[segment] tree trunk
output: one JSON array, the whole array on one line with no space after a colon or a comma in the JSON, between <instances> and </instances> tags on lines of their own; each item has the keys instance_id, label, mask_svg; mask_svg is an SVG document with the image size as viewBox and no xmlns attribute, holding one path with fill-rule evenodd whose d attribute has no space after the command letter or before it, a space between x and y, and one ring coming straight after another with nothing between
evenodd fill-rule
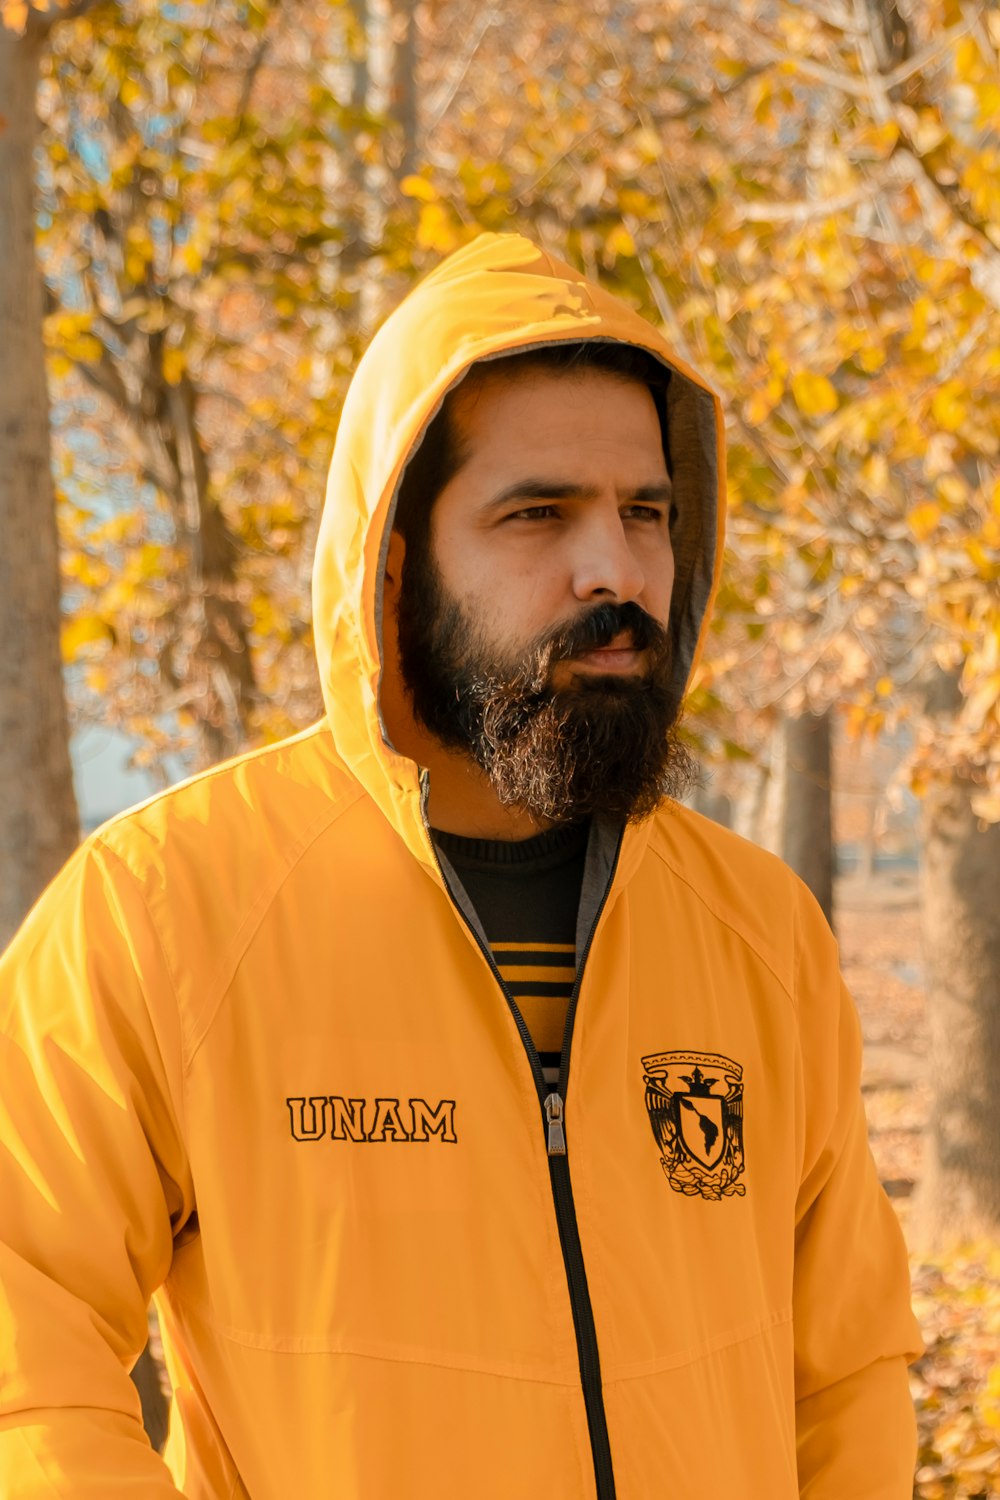
<instances>
[{"instance_id":1,"label":"tree trunk","mask_svg":"<svg viewBox=\"0 0 1000 1500\"><path fill-rule=\"evenodd\" d=\"M43 299L35 255L34 150L36 135L35 96L43 37L32 29L22 38L0 26L0 93L4 117L0 127L0 435L3 441L3 462L0 466L0 843L0 947L10 938L31 904L73 850L80 834L68 745L68 726L60 650L60 585L54 487L51 471L48 398L42 334Z\"/></svg>"},{"instance_id":2,"label":"tree trunk","mask_svg":"<svg viewBox=\"0 0 1000 1500\"><path fill-rule=\"evenodd\" d=\"M783 725L780 721L772 729L767 760L762 767L755 794L749 812L750 837L763 848L782 857L785 783L786 745Z\"/></svg>"},{"instance_id":3,"label":"tree trunk","mask_svg":"<svg viewBox=\"0 0 1000 1500\"><path fill-rule=\"evenodd\" d=\"M1000 1237L1000 961L1000 904L997 893L1000 870L1000 824L981 828L971 805L972 785L956 776L950 783L933 787L924 799L921 816L923 936L927 977L932 1099L923 1170L911 1212L911 1241L922 1248L939 1249L981 1236Z\"/></svg>"},{"instance_id":4,"label":"tree trunk","mask_svg":"<svg viewBox=\"0 0 1000 1500\"><path fill-rule=\"evenodd\" d=\"M191 653L185 653L185 686L191 687L202 752L199 761L203 767L239 753L246 745L249 712L256 696L247 611L239 600L236 570L237 543L211 493L208 462L197 427L197 392L187 376L163 391L162 438L178 479L170 494L179 536L183 538L188 555L187 635L192 639ZM161 671L166 678L172 667L165 654L161 659Z\"/></svg>"},{"instance_id":5,"label":"tree trunk","mask_svg":"<svg viewBox=\"0 0 1000 1500\"><path fill-rule=\"evenodd\" d=\"M782 857L810 888L829 922L833 926L833 850L831 800L831 714L829 710L819 715L808 713L795 718L786 718L783 725L785 748L782 836Z\"/></svg>"}]
</instances>

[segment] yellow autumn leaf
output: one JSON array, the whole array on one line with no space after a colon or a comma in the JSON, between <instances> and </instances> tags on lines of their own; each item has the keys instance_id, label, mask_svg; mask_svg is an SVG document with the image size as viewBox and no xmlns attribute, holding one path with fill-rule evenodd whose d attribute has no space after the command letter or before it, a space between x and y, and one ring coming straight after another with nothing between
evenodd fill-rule
<instances>
[{"instance_id":1,"label":"yellow autumn leaf","mask_svg":"<svg viewBox=\"0 0 1000 1500\"><path fill-rule=\"evenodd\" d=\"M0 0L0 25L19 34L23 34L26 25L28 9L27 0Z\"/></svg>"},{"instance_id":2,"label":"yellow autumn leaf","mask_svg":"<svg viewBox=\"0 0 1000 1500\"><path fill-rule=\"evenodd\" d=\"M618 200L618 205L622 213L646 218L656 211L656 206L648 194L634 187L623 187L619 193Z\"/></svg>"},{"instance_id":3,"label":"yellow autumn leaf","mask_svg":"<svg viewBox=\"0 0 1000 1500\"><path fill-rule=\"evenodd\" d=\"M63 351L67 358L77 363L96 363L100 361L103 350L103 344L93 334L82 334L65 345Z\"/></svg>"},{"instance_id":4,"label":"yellow autumn leaf","mask_svg":"<svg viewBox=\"0 0 1000 1500\"><path fill-rule=\"evenodd\" d=\"M142 517L136 512L122 512L89 531L88 538L90 545L105 544L119 545L130 539L142 524Z\"/></svg>"},{"instance_id":5,"label":"yellow autumn leaf","mask_svg":"<svg viewBox=\"0 0 1000 1500\"><path fill-rule=\"evenodd\" d=\"M164 572L164 559L168 549L154 543L144 543L139 550L135 558L134 573L143 581L150 581L162 577Z\"/></svg>"},{"instance_id":6,"label":"yellow autumn leaf","mask_svg":"<svg viewBox=\"0 0 1000 1500\"><path fill-rule=\"evenodd\" d=\"M885 698L891 695L893 688L892 679L886 676L882 676L877 681L875 687L876 694L880 697Z\"/></svg>"},{"instance_id":7,"label":"yellow autumn leaf","mask_svg":"<svg viewBox=\"0 0 1000 1500\"><path fill-rule=\"evenodd\" d=\"M884 348L872 345L866 345L858 351L857 357L859 365L864 372L870 374L877 372L886 363L886 352Z\"/></svg>"},{"instance_id":8,"label":"yellow autumn leaf","mask_svg":"<svg viewBox=\"0 0 1000 1500\"><path fill-rule=\"evenodd\" d=\"M663 155L663 143L656 130L649 126L643 126L631 132L630 141L647 162L656 162Z\"/></svg>"},{"instance_id":9,"label":"yellow autumn leaf","mask_svg":"<svg viewBox=\"0 0 1000 1500\"><path fill-rule=\"evenodd\" d=\"M111 572L106 564L91 557L87 553L79 551L64 551L61 561L61 571L66 578L74 580L87 589L93 591L105 587Z\"/></svg>"},{"instance_id":10,"label":"yellow autumn leaf","mask_svg":"<svg viewBox=\"0 0 1000 1500\"><path fill-rule=\"evenodd\" d=\"M61 647L63 660L68 663L75 661L85 647L114 640L114 633L108 621L97 615L83 615L63 623L61 631Z\"/></svg>"},{"instance_id":11,"label":"yellow autumn leaf","mask_svg":"<svg viewBox=\"0 0 1000 1500\"><path fill-rule=\"evenodd\" d=\"M163 351L162 364L162 370L164 378L168 384L173 385L179 384L186 368L187 361L183 350L176 347L168 347Z\"/></svg>"},{"instance_id":12,"label":"yellow autumn leaf","mask_svg":"<svg viewBox=\"0 0 1000 1500\"><path fill-rule=\"evenodd\" d=\"M900 134L900 127L896 121L888 121L881 123L871 123L860 131L857 142L866 147L878 159L884 159L891 153L898 141Z\"/></svg>"},{"instance_id":13,"label":"yellow autumn leaf","mask_svg":"<svg viewBox=\"0 0 1000 1500\"><path fill-rule=\"evenodd\" d=\"M836 390L827 377L810 372L798 372L791 377L791 389L796 404L803 415L809 417L825 415L829 414L837 409L838 401Z\"/></svg>"},{"instance_id":14,"label":"yellow autumn leaf","mask_svg":"<svg viewBox=\"0 0 1000 1500\"><path fill-rule=\"evenodd\" d=\"M946 504L957 507L964 504L968 500L969 489L968 484L960 474L953 471L940 476L936 485L937 494Z\"/></svg>"},{"instance_id":15,"label":"yellow autumn leaf","mask_svg":"<svg viewBox=\"0 0 1000 1500\"><path fill-rule=\"evenodd\" d=\"M458 240L446 209L437 203L425 203L421 210L415 238L420 246L446 254L456 248Z\"/></svg>"},{"instance_id":16,"label":"yellow autumn leaf","mask_svg":"<svg viewBox=\"0 0 1000 1500\"><path fill-rule=\"evenodd\" d=\"M783 382L777 377L772 375L764 386L754 391L744 406L745 418L750 425L756 427L765 421L780 400L784 390Z\"/></svg>"},{"instance_id":17,"label":"yellow autumn leaf","mask_svg":"<svg viewBox=\"0 0 1000 1500\"><path fill-rule=\"evenodd\" d=\"M931 411L935 421L942 430L955 433L962 426L967 416L968 409L963 397L963 387L956 381L948 381L935 393L931 403Z\"/></svg>"},{"instance_id":18,"label":"yellow autumn leaf","mask_svg":"<svg viewBox=\"0 0 1000 1500\"><path fill-rule=\"evenodd\" d=\"M974 80L981 75L983 68L983 61L978 44L973 36L967 35L958 40L955 50L955 71L957 76L964 81L969 82Z\"/></svg>"},{"instance_id":19,"label":"yellow autumn leaf","mask_svg":"<svg viewBox=\"0 0 1000 1500\"><path fill-rule=\"evenodd\" d=\"M932 502L926 502L912 509L907 516L907 520L913 533L919 541L924 541L936 530L942 515L941 507Z\"/></svg>"},{"instance_id":20,"label":"yellow autumn leaf","mask_svg":"<svg viewBox=\"0 0 1000 1500\"><path fill-rule=\"evenodd\" d=\"M438 195L433 185L425 179L415 174L411 174L403 178L400 184L400 189L404 195L428 203L436 202Z\"/></svg>"},{"instance_id":21,"label":"yellow autumn leaf","mask_svg":"<svg viewBox=\"0 0 1000 1500\"><path fill-rule=\"evenodd\" d=\"M1000 561L987 550L979 539L974 536L965 540L964 549L967 555L981 577L990 582L1000 574Z\"/></svg>"},{"instance_id":22,"label":"yellow autumn leaf","mask_svg":"<svg viewBox=\"0 0 1000 1500\"><path fill-rule=\"evenodd\" d=\"M625 257L634 256L636 252L635 242L631 234L624 224L618 224L608 234L605 241L606 248L614 255Z\"/></svg>"},{"instance_id":23,"label":"yellow autumn leaf","mask_svg":"<svg viewBox=\"0 0 1000 1500\"><path fill-rule=\"evenodd\" d=\"M769 81L765 78L756 90L756 101L754 107L754 119L757 124L762 125L770 124L774 118L773 105L773 88Z\"/></svg>"},{"instance_id":24,"label":"yellow autumn leaf","mask_svg":"<svg viewBox=\"0 0 1000 1500\"><path fill-rule=\"evenodd\" d=\"M980 128L986 129L995 128L996 121L1000 114L1000 84L991 81L977 85L975 91L978 109L978 118L977 123Z\"/></svg>"}]
</instances>

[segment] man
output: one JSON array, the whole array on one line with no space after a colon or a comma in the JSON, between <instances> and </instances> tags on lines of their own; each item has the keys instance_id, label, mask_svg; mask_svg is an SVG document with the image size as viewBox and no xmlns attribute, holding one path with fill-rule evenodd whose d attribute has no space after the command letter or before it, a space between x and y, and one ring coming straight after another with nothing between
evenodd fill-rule
<instances>
[{"instance_id":1,"label":"man","mask_svg":"<svg viewBox=\"0 0 1000 1500\"><path fill-rule=\"evenodd\" d=\"M687 764L672 732L720 568L723 431L718 403L650 325L521 238L485 236L443 263L386 322L360 366L343 411L317 553L313 612L327 716L310 731L195 778L99 830L44 895L5 958L0 1005L0 1489L8 1500L47 1497L432 1497L638 1500L673 1491L705 1500L905 1500L915 1442L904 1362L917 1348L902 1242L867 1149L859 1091L859 1026L838 978L835 945L811 898L780 863L680 806ZM165 1464L146 1444L126 1370L142 1348L149 1298L156 1297L174 1395Z\"/></svg>"}]
</instances>

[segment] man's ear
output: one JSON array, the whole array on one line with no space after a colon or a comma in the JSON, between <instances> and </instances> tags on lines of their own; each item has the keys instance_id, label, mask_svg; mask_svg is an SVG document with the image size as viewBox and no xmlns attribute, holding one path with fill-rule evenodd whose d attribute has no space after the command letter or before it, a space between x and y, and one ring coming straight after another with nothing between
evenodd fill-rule
<instances>
[{"instance_id":1,"label":"man's ear","mask_svg":"<svg viewBox=\"0 0 1000 1500\"><path fill-rule=\"evenodd\" d=\"M399 587L405 553L405 544L402 534L394 529L391 533L386 559L385 570L385 583L393 592L397 592Z\"/></svg>"}]
</instances>

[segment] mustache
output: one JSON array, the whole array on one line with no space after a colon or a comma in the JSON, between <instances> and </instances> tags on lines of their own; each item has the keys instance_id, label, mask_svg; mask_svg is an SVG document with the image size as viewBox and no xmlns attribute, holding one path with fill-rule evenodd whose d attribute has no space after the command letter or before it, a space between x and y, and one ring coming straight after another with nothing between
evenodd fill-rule
<instances>
[{"instance_id":1,"label":"mustache","mask_svg":"<svg viewBox=\"0 0 1000 1500\"><path fill-rule=\"evenodd\" d=\"M664 627L636 603L631 601L622 604L605 603L594 607L575 619L553 629L538 646L536 658L540 670L548 670L553 663L609 646L616 637L626 634L631 638L632 649L663 652L668 646L668 634Z\"/></svg>"}]
</instances>

